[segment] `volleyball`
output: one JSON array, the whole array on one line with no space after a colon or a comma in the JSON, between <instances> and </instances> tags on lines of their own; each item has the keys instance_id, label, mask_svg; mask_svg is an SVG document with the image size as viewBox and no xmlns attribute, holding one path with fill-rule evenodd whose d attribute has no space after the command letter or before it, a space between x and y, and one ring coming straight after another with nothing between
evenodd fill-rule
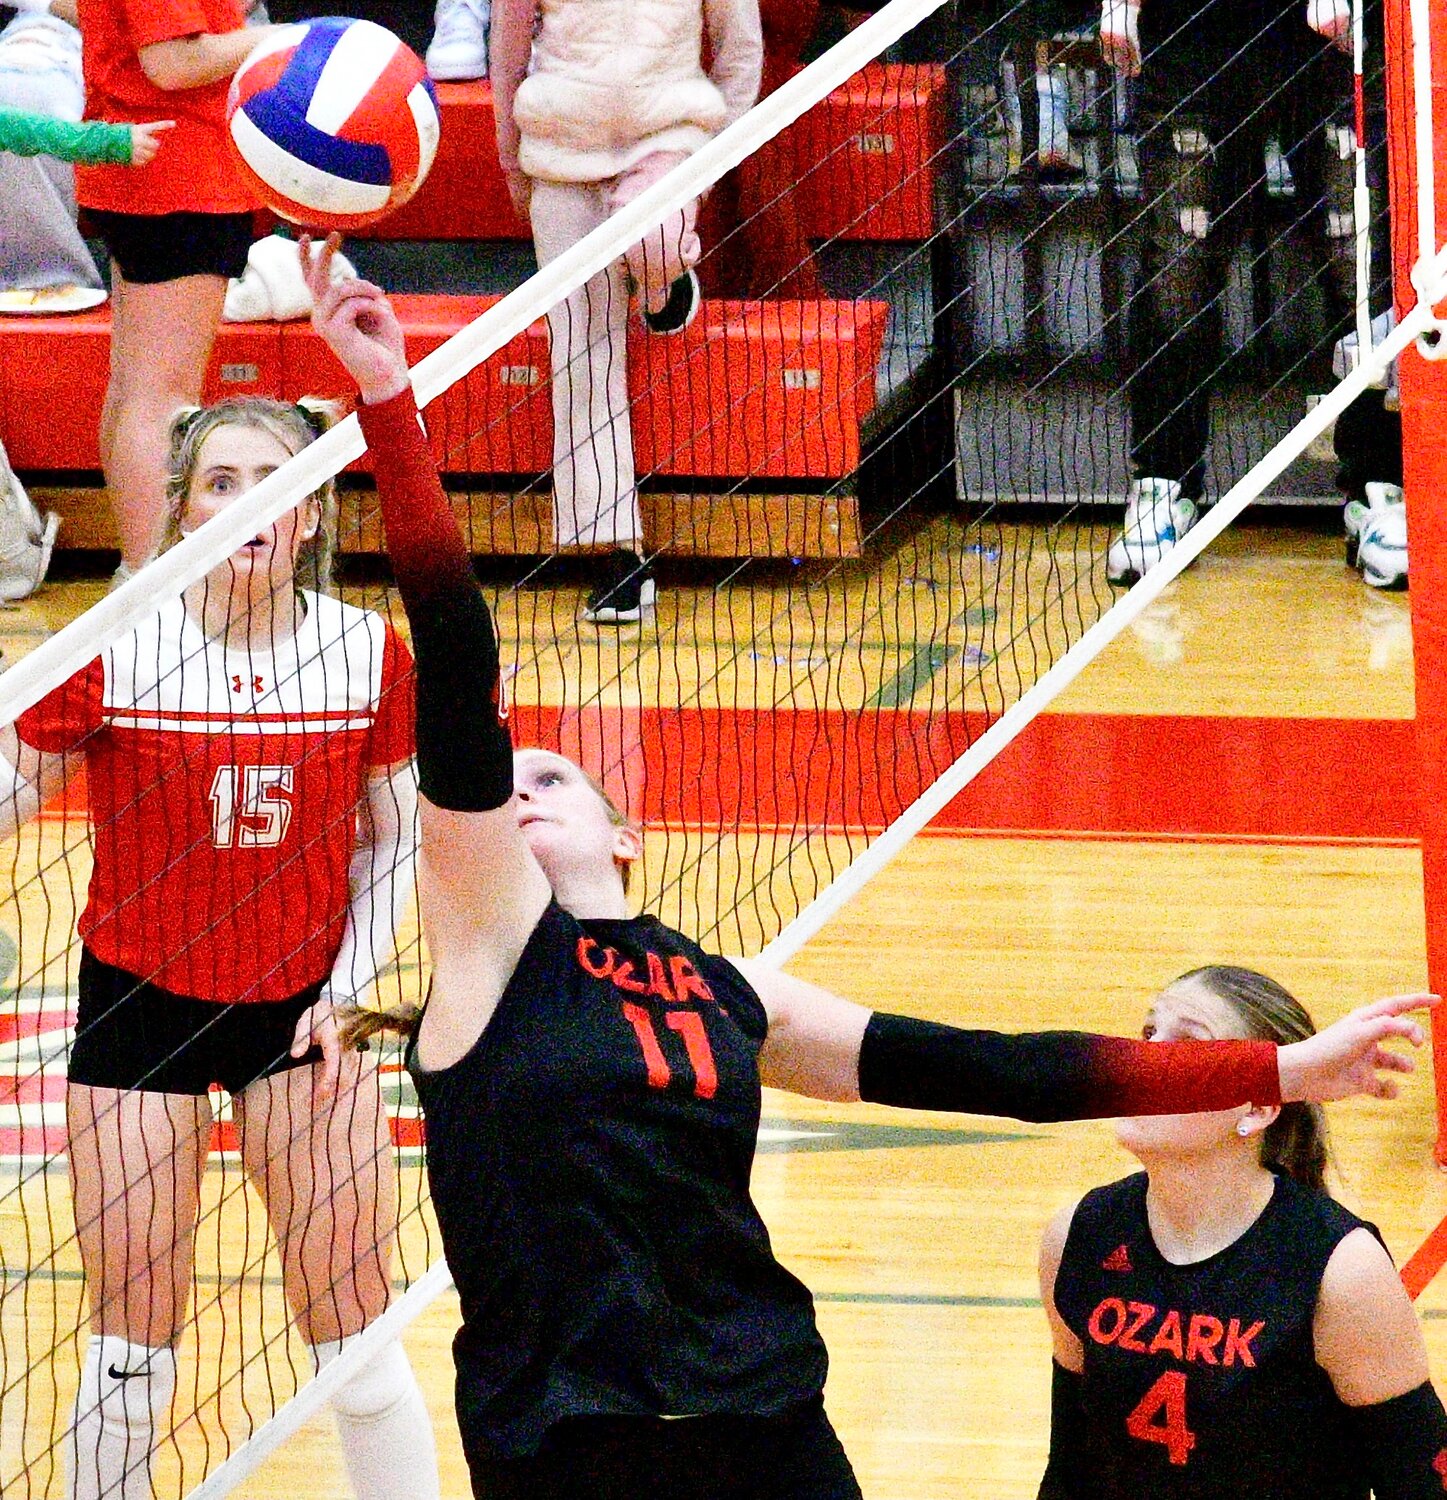
<instances>
[{"instance_id":1,"label":"volleyball","mask_svg":"<svg viewBox=\"0 0 1447 1500\"><path fill-rule=\"evenodd\" d=\"M364 19L322 18L282 28L258 47L234 76L227 105L228 130L244 171L265 204L283 218L310 228L348 230L372 223L406 203L423 183L434 160L440 135L440 118L434 89L421 60L390 31Z\"/></svg>"}]
</instances>

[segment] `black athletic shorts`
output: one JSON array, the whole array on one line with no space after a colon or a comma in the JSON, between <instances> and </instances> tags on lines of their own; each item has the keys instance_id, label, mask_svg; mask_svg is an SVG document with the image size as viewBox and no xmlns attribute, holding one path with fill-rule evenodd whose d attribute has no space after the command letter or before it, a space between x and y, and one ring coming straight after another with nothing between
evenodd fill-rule
<instances>
[{"instance_id":1,"label":"black athletic shorts","mask_svg":"<svg viewBox=\"0 0 1447 1500\"><path fill-rule=\"evenodd\" d=\"M273 1002L215 1003L175 995L102 961L84 947L80 961L77 1022L67 1070L69 1081L88 1086L201 1096L215 1082L234 1096L257 1079L320 1060L321 1052L315 1045L300 1059L289 1055L296 1025L302 1013L320 997L321 982L288 999Z\"/></svg>"},{"instance_id":2,"label":"black athletic shorts","mask_svg":"<svg viewBox=\"0 0 1447 1500\"><path fill-rule=\"evenodd\" d=\"M246 269L248 252L254 238L253 219L249 212L224 214L187 212L147 215L91 209L85 211L125 280L134 284L161 284L194 275L211 275L232 278L241 276Z\"/></svg>"},{"instance_id":3,"label":"black athletic shorts","mask_svg":"<svg viewBox=\"0 0 1447 1500\"><path fill-rule=\"evenodd\" d=\"M465 1444L475 1500L862 1500L851 1465L824 1410L821 1396L774 1416L701 1416L669 1420L641 1417L587 1416L565 1419L550 1428L537 1455L504 1459L489 1452L485 1445Z\"/></svg>"}]
</instances>

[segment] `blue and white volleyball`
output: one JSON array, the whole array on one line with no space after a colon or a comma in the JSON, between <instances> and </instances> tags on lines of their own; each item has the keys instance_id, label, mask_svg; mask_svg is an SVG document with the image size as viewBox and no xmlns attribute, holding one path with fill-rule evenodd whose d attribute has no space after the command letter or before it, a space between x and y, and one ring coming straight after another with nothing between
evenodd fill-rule
<instances>
[{"instance_id":1,"label":"blue and white volleyball","mask_svg":"<svg viewBox=\"0 0 1447 1500\"><path fill-rule=\"evenodd\" d=\"M390 31L369 21L322 17L283 28L258 47L234 76L228 102L228 129L246 174L265 204L284 219L314 229L352 230L382 218L414 196L432 166L441 133L436 94L420 59Z\"/></svg>"}]
</instances>

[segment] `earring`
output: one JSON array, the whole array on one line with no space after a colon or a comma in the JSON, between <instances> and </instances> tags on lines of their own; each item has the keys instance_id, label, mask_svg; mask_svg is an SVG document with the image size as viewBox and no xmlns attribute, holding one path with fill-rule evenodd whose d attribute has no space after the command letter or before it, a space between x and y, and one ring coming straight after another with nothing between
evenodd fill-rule
<instances>
[{"instance_id":1,"label":"earring","mask_svg":"<svg viewBox=\"0 0 1447 1500\"><path fill-rule=\"evenodd\" d=\"M1236 1127L1236 1133L1243 1138L1247 1137L1250 1133L1250 1127L1248 1122L1244 1119L1239 1121Z\"/></svg>"}]
</instances>

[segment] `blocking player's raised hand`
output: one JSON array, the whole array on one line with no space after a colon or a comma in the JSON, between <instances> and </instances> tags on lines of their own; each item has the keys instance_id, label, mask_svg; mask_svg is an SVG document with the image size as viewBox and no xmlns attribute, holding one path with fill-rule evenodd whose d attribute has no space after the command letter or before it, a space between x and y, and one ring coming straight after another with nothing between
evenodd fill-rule
<instances>
[{"instance_id":1,"label":"blocking player's raised hand","mask_svg":"<svg viewBox=\"0 0 1447 1500\"><path fill-rule=\"evenodd\" d=\"M332 267L341 239L334 233L318 248L307 235L299 243L300 261L313 302L312 325L356 381L364 404L375 405L397 396L409 383L404 337L399 322L383 289L353 276L333 280Z\"/></svg>"},{"instance_id":2,"label":"blocking player's raised hand","mask_svg":"<svg viewBox=\"0 0 1447 1500\"><path fill-rule=\"evenodd\" d=\"M1419 1048L1426 1036L1421 1024L1408 1018L1408 1012L1435 1006L1439 997L1425 993L1412 993L1385 998L1360 1007L1308 1039L1280 1047L1277 1055L1282 1102L1303 1101L1323 1102L1363 1094L1386 1099L1395 1098L1399 1088L1394 1074L1410 1073L1416 1067L1412 1058L1383 1045L1396 1038Z\"/></svg>"}]
</instances>

